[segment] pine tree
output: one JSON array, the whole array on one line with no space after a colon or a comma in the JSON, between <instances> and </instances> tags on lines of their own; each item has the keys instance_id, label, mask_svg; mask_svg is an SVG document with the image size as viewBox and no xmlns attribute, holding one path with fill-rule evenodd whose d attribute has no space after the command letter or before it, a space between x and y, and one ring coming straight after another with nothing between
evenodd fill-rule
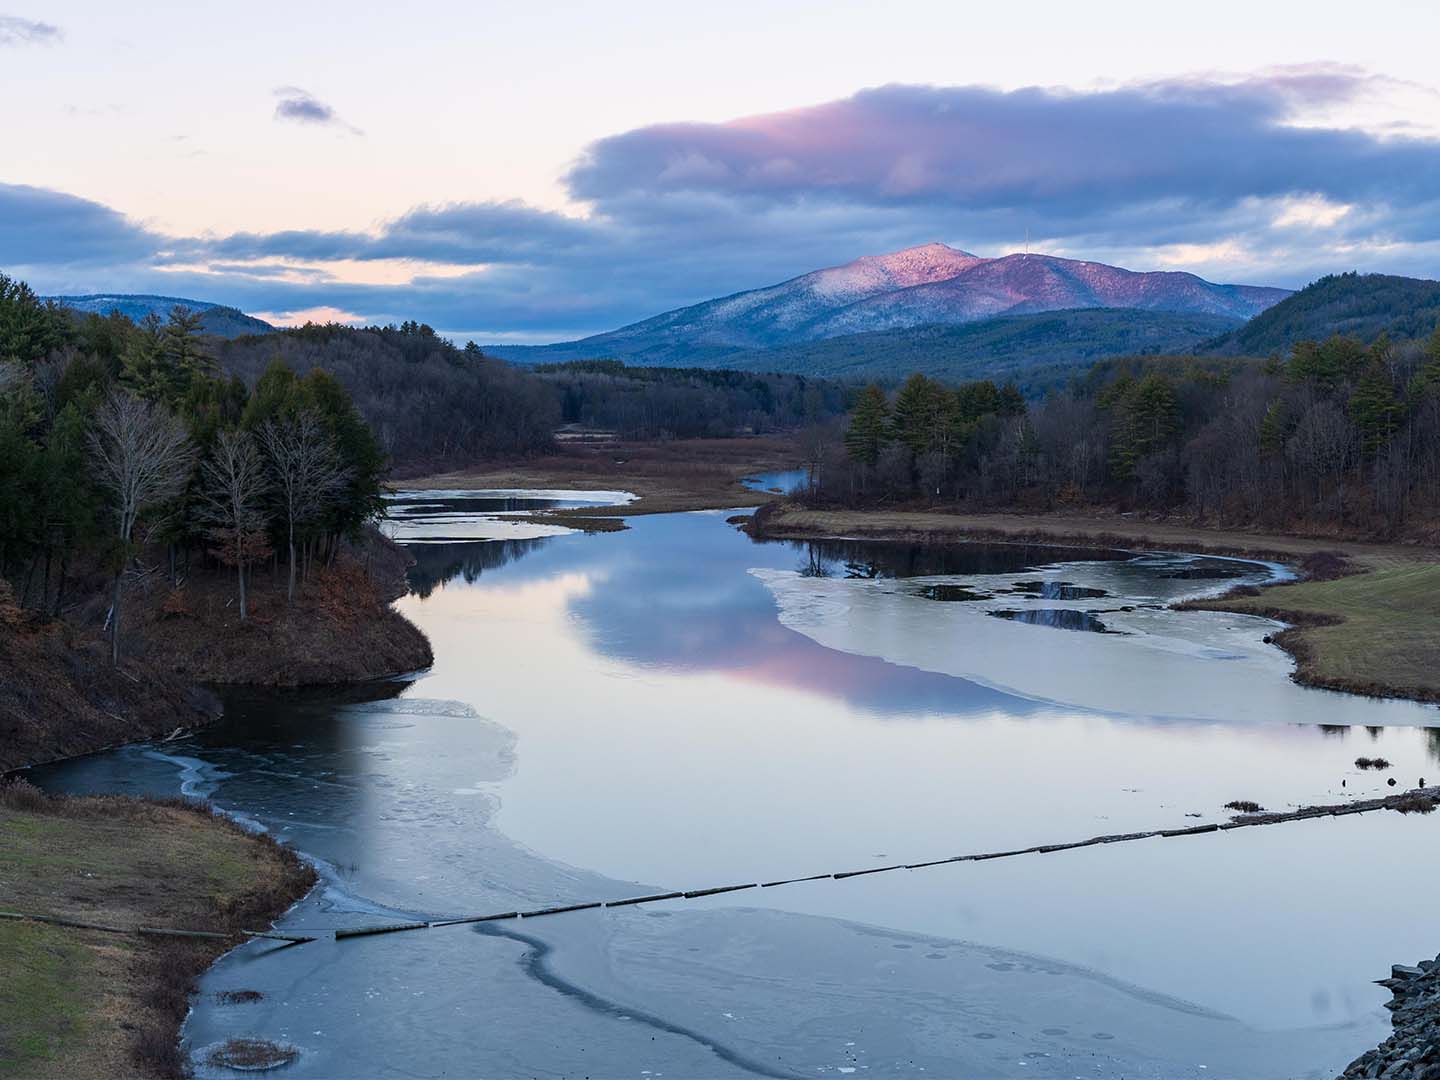
<instances>
[{"instance_id":1,"label":"pine tree","mask_svg":"<svg viewBox=\"0 0 1440 1080\"><path fill-rule=\"evenodd\" d=\"M890 408L883 391L877 384L870 384L865 388L850 417L850 423L844 438L846 450L853 460L870 465L875 464L883 448L889 441L889 428Z\"/></svg>"},{"instance_id":2,"label":"pine tree","mask_svg":"<svg viewBox=\"0 0 1440 1080\"><path fill-rule=\"evenodd\" d=\"M1369 457L1384 447L1398 427L1400 406L1396 398L1390 372L1383 356L1377 353L1361 376L1349 400L1349 414L1360 433L1362 450Z\"/></svg>"},{"instance_id":3,"label":"pine tree","mask_svg":"<svg viewBox=\"0 0 1440 1080\"><path fill-rule=\"evenodd\" d=\"M1110 458L1112 470L1118 479L1128 479L1133 476L1136 465L1145 458L1167 447L1179 433L1181 427L1178 398L1170 379L1153 372L1138 382L1130 383L1114 403L1113 411L1116 415Z\"/></svg>"},{"instance_id":4,"label":"pine tree","mask_svg":"<svg viewBox=\"0 0 1440 1080\"><path fill-rule=\"evenodd\" d=\"M1426 381L1430 387L1440 390L1440 326L1438 326L1427 341L1425 348L1426 361L1422 370Z\"/></svg>"},{"instance_id":5,"label":"pine tree","mask_svg":"<svg viewBox=\"0 0 1440 1080\"><path fill-rule=\"evenodd\" d=\"M64 343L67 335L67 321L62 311L40 300L26 283L12 279L0 272L0 363L17 361L26 365L33 364Z\"/></svg>"},{"instance_id":6,"label":"pine tree","mask_svg":"<svg viewBox=\"0 0 1440 1080\"><path fill-rule=\"evenodd\" d=\"M937 419L942 410L942 398L945 394L944 388L918 372L908 378L897 395L892 421L892 431L895 440L904 444L917 456L932 448L932 441L936 433Z\"/></svg>"},{"instance_id":7,"label":"pine tree","mask_svg":"<svg viewBox=\"0 0 1440 1080\"><path fill-rule=\"evenodd\" d=\"M167 373L171 401L178 401L186 396L197 381L213 373L214 363L202 340L201 315L181 305L171 309L161 335L161 353Z\"/></svg>"}]
</instances>

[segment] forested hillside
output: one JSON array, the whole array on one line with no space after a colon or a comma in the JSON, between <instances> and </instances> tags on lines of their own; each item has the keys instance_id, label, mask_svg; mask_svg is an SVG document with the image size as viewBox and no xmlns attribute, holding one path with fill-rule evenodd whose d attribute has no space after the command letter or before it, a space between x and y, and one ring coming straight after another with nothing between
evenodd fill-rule
<instances>
[{"instance_id":1,"label":"forested hillside","mask_svg":"<svg viewBox=\"0 0 1440 1080\"><path fill-rule=\"evenodd\" d=\"M195 314L177 308L163 325L154 318L139 326L122 316L91 315L78 322L65 310L40 302L26 286L0 275L0 577L10 581L18 606L42 618L57 615L101 578L110 581L106 618L113 660L122 654L128 585L163 575L177 582L190 564L228 566L233 577L237 616L245 620L250 570L273 555L286 566L288 597L294 599L297 577L316 558L328 558L343 537L354 536L379 510L385 456L338 380L319 368L300 374L276 357L252 385L220 370ZM164 551L165 567L149 561Z\"/></svg>"},{"instance_id":2,"label":"forested hillside","mask_svg":"<svg viewBox=\"0 0 1440 1080\"><path fill-rule=\"evenodd\" d=\"M391 464L410 468L472 460L488 454L522 454L548 447L561 413L552 393L534 377L481 355L478 349L460 350L422 324L407 322L398 327L356 329L334 325L311 325L260 337L245 337L217 344L215 354L218 367L250 386L278 358L302 376L316 369L326 371L347 388L359 412L373 430Z\"/></svg>"},{"instance_id":3,"label":"forested hillside","mask_svg":"<svg viewBox=\"0 0 1440 1080\"><path fill-rule=\"evenodd\" d=\"M459 349L423 324L407 322L398 327L356 328L311 325L258 338L243 338L216 345L218 366L249 384L277 357L301 374L320 367L348 389L360 413L373 428L393 467L407 473L465 465L486 457L525 455L548 449L557 426L574 422L633 438L678 438L764 433L834 416L847 408L846 391L838 384L798 377L695 370L628 368L614 361L565 364L527 370L484 355L473 343Z\"/></svg>"},{"instance_id":4,"label":"forested hillside","mask_svg":"<svg viewBox=\"0 0 1440 1080\"><path fill-rule=\"evenodd\" d=\"M1440 515L1440 330L1425 345L1380 339L1368 345L1343 337L1301 342L1283 359L1143 358L1103 362L1063 393L1030 405L986 382L951 389L917 373L892 395L873 385L860 397L843 438L817 452L811 501L861 505L915 501L1040 509L1091 504L1184 513L1204 522L1373 536L1432 535Z\"/></svg>"},{"instance_id":5,"label":"forested hillside","mask_svg":"<svg viewBox=\"0 0 1440 1080\"><path fill-rule=\"evenodd\" d=\"M827 378L897 382L914 371L945 381L992 379L1013 380L1028 396L1039 397L1068 383L1076 372L1103 358L1130 355L1187 353L1235 326L1234 320L1218 315L1120 309L1083 309L995 319L962 325L935 325L851 335L757 351L733 353L718 361L733 369L807 374L824 373Z\"/></svg>"},{"instance_id":6,"label":"forested hillside","mask_svg":"<svg viewBox=\"0 0 1440 1080\"><path fill-rule=\"evenodd\" d=\"M225 338L273 332L274 327L262 320L231 307L210 302L147 294L89 294L91 295L46 297L40 298L82 314L95 314L106 316L117 313L138 324L151 315L164 320L175 307L184 307L200 316L200 328L203 333Z\"/></svg>"},{"instance_id":7,"label":"forested hillside","mask_svg":"<svg viewBox=\"0 0 1440 1080\"><path fill-rule=\"evenodd\" d=\"M1284 353L1303 340L1318 341L1334 335L1350 336L1368 344L1384 334L1397 341L1425 338L1440 321L1440 281L1376 274L1349 273L1323 277L1251 319L1248 323L1218 339L1203 351L1235 355L1266 356Z\"/></svg>"},{"instance_id":8,"label":"forested hillside","mask_svg":"<svg viewBox=\"0 0 1440 1080\"><path fill-rule=\"evenodd\" d=\"M592 361L535 367L538 378L558 392L564 422L606 429L629 438L689 437L726 437L740 432L760 434L822 422L846 411L854 389L833 380L807 378L803 375L759 374L727 370L651 368L628 367L617 361Z\"/></svg>"}]
</instances>

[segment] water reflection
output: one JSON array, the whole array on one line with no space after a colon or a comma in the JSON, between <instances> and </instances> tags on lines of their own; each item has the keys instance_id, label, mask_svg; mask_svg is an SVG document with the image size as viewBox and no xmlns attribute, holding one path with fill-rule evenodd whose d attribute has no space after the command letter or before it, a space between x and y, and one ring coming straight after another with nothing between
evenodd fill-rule
<instances>
[{"instance_id":1,"label":"water reflection","mask_svg":"<svg viewBox=\"0 0 1440 1080\"><path fill-rule=\"evenodd\" d=\"M1109 595L1106 590L1098 588L1079 586L1069 582L1059 581L1028 581L1014 583L1013 591L1040 599L1068 601L1091 598L1099 598Z\"/></svg>"},{"instance_id":2,"label":"water reflection","mask_svg":"<svg viewBox=\"0 0 1440 1080\"><path fill-rule=\"evenodd\" d=\"M1038 608L1025 610L997 609L987 613L992 616L1015 622L1066 630L1100 633L1113 633L1100 618L1089 612L1070 609Z\"/></svg>"},{"instance_id":3,"label":"water reflection","mask_svg":"<svg viewBox=\"0 0 1440 1080\"><path fill-rule=\"evenodd\" d=\"M840 576L863 579L882 579L956 575L985 575L1021 572L1065 561L1126 561L1135 557L1133 552L1094 550L1023 544L971 543L932 545L907 542L844 540L817 540L813 541L756 541L758 546L784 545L802 553L806 566L823 567L826 572L809 575L819 577Z\"/></svg>"},{"instance_id":4,"label":"water reflection","mask_svg":"<svg viewBox=\"0 0 1440 1080\"><path fill-rule=\"evenodd\" d=\"M499 540L487 542L460 542L418 543L409 545L409 552L416 563L407 571L407 581L412 594L427 599L435 589L455 580L468 584L476 583L484 572L501 567L530 553L548 541L547 536L521 539Z\"/></svg>"}]
</instances>

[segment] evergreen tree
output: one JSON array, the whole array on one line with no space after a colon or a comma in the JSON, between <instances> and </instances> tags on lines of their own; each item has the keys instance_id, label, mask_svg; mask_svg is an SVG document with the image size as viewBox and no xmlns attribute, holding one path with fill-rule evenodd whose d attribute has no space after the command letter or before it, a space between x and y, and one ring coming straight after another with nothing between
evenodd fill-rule
<instances>
[{"instance_id":1,"label":"evergreen tree","mask_svg":"<svg viewBox=\"0 0 1440 1080\"><path fill-rule=\"evenodd\" d=\"M41 301L28 285L0 273L0 362L18 362L24 365L32 365L63 344L68 336L68 322L63 311Z\"/></svg>"},{"instance_id":2,"label":"evergreen tree","mask_svg":"<svg viewBox=\"0 0 1440 1080\"><path fill-rule=\"evenodd\" d=\"M160 347L169 382L170 400L177 401L185 397L199 380L214 373L214 362L205 346L201 329L202 319L201 313L192 311L183 305L172 308L161 333Z\"/></svg>"},{"instance_id":3,"label":"evergreen tree","mask_svg":"<svg viewBox=\"0 0 1440 1080\"><path fill-rule=\"evenodd\" d=\"M908 447L917 457L930 449L937 432L938 420L943 412L943 399L947 394L943 387L918 372L908 378L897 395L892 418L892 431L894 439Z\"/></svg>"},{"instance_id":4,"label":"evergreen tree","mask_svg":"<svg viewBox=\"0 0 1440 1080\"><path fill-rule=\"evenodd\" d=\"M1386 445L1398 426L1401 406L1396 397L1390 372L1383 355L1377 353L1359 379L1349 401L1349 414L1359 431L1362 450L1367 456L1373 455Z\"/></svg>"},{"instance_id":5,"label":"evergreen tree","mask_svg":"<svg viewBox=\"0 0 1440 1080\"><path fill-rule=\"evenodd\" d=\"M889 443L890 407L883 391L877 384L870 384L863 391L852 413L844 439L846 449L852 459L872 466L878 461L881 450Z\"/></svg>"},{"instance_id":6,"label":"evergreen tree","mask_svg":"<svg viewBox=\"0 0 1440 1080\"><path fill-rule=\"evenodd\" d=\"M1173 384L1165 376L1152 372L1139 381L1130 383L1115 402L1115 418L1110 457L1112 470L1117 479L1127 480L1133 477L1135 468L1140 461L1170 445L1180 431L1180 416L1178 399Z\"/></svg>"},{"instance_id":7,"label":"evergreen tree","mask_svg":"<svg viewBox=\"0 0 1440 1080\"><path fill-rule=\"evenodd\" d=\"M323 369L314 368L301 380L300 389L307 404L318 413L334 442L339 459L343 462L347 477L346 492L334 509L333 527L336 533L352 533L384 511L383 488L387 460L372 431L356 410L349 395L339 381Z\"/></svg>"},{"instance_id":8,"label":"evergreen tree","mask_svg":"<svg viewBox=\"0 0 1440 1080\"><path fill-rule=\"evenodd\" d=\"M1427 384L1440 391L1440 326L1438 326L1427 341L1424 352L1425 360L1422 372Z\"/></svg>"},{"instance_id":9,"label":"evergreen tree","mask_svg":"<svg viewBox=\"0 0 1440 1080\"><path fill-rule=\"evenodd\" d=\"M304 405L299 386L299 380L292 368L282 358L276 357L259 378L245 407L242 418L242 424L247 430L256 431L267 421L276 421L291 416Z\"/></svg>"}]
</instances>

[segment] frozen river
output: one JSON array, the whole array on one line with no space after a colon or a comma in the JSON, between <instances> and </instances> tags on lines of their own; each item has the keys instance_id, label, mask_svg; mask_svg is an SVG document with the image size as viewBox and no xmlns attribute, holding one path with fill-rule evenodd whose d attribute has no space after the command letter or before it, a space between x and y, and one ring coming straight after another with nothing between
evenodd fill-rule
<instances>
[{"instance_id":1,"label":"frozen river","mask_svg":"<svg viewBox=\"0 0 1440 1080\"><path fill-rule=\"evenodd\" d=\"M586 493L414 493L393 528L419 559L401 610L429 634L437 660L421 677L343 694L231 697L225 722L178 743L126 749L45 770L37 779L54 789L199 792L296 845L319 863L325 882L284 924L319 927L525 908L836 871L1222 819L1232 798L1273 808L1366 796L1440 774L1440 712L1296 687L1264 620L1164 609L1174 599L1274 575L1276 567L1208 558L999 545L919 546L849 542L756 544L712 512L634 518L627 532L583 535L491 515L586 501ZM1377 814L796 885L701 899L295 947L245 946L211 971L203 990L258 989L265 1000L238 1006L200 999L185 1032L196 1051L233 1034L268 1036L300 1048L291 1076L644 1077L911 1075L995 1077L1328 1077L1387 1032L1386 993L1371 984L1394 961L1434 952L1433 897L1440 894L1434 819ZM1390 759L1390 771L1358 772L1360 754Z\"/></svg>"}]
</instances>

